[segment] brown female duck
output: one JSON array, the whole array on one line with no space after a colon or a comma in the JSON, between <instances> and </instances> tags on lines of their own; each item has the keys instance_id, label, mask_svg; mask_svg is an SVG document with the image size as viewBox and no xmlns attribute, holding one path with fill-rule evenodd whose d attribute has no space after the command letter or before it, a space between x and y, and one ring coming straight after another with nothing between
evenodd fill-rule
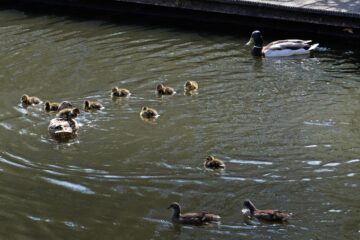
<instances>
[{"instance_id":1,"label":"brown female duck","mask_svg":"<svg viewBox=\"0 0 360 240\"><path fill-rule=\"evenodd\" d=\"M166 86L162 85L164 84L158 84L156 90L157 94L162 95L172 95L176 93L174 89L170 87Z\"/></svg>"},{"instance_id":2,"label":"brown female duck","mask_svg":"<svg viewBox=\"0 0 360 240\"><path fill-rule=\"evenodd\" d=\"M179 204L180 203L174 202L168 207L168 209L172 208L173 210L172 221L176 223L185 224L200 225L207 224L212 222L216 222L220 221L221 217L217 215L205 212L185 213L181 213L181 208Z\"/></svg>"},{"instance_id":3,"label":"brown female duck","mask_svg":"<svg viewBox=\"0 0 360 240\"><path fill-rule=\"evenodd\" d=\"M194 91L198 90L198 83L195 81L187 81L184 86L185 93L186 92Z\"/></svg>"},{"instance_id":4,"label":"brown female duck","mask_svg":"<svg viewBox=\"0 0 360 240\"><path fill-rule=\"evenodd\" d=\"M129 90L124 88L113 87L112 90L111 96L112 95L114 97L129 97L131 94Z\"/></svg>"},{"instance_id":5,"label":"brown female duck","mask_svg":"<svg viewBox=\"0 0 360 240\"><path fill-rule=\"evenodd\" d=\"M29 96L25 94L21 97L21 103L26 106L32 105L36 105L41 103L41 100L37 97L33 96Z\"/></svg>"},{"instance_id":6,"label":"brown female duck","mask_svg":"<svg viewBox=\"0 0 360 240\"><path fill-rule=\"evenodd\" d=\"M204 165L206 168L217 169L224 169L225 167L225 165L223 161L214 157L214 156L211 155L207 157L204 163Z\"/></svg>"},{"instance_id":7,"label":"brown female duck","mask_svg":"<svg viewBox=\"0 0 360 240\"><path fill-rule=\"evenodd\" d=\"M85 100L84 103L84 109L87 110L99 110L103 109L103 105L100 103L95 101L91 101Z\"/></svg>"},{"instance_id":8,"label":"brown female duck","mask_svg":"<svg viewBox=\"0 0 360 240\"><path fill-rule=\"evenodd\" d=\"M260 220L267 221L278 222L287 221L291 215L291 214L277 210L261 210L257 209L253 203L249 200L248 199L244 201L244 209L242 209L242 211L245 216L254 217Z\"/></svg>"},{"instance_id":9,"label":"brown female duck","mask_svg":"<svg viewBox=\"0 0 360 240\"><path fill-rule=\"evenodd\" d=\"M151 119L155 119L159 117L160 116L156 110L152 108L148 107L142 107L141 111L140 112L140 116L143 118Z\"/></svg>"}]
</instances>

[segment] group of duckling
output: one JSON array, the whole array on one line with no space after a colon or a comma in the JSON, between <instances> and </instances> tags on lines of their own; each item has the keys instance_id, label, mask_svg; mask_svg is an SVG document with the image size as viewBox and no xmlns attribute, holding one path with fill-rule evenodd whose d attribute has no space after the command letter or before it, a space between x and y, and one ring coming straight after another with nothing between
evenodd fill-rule
<instances>
[{"instance_id":1,"label":"group of duckling","mask_svg":"<svg viewBox=\"0 0 360 240\"><path fill-rule=\"evenodd\" d=\"M252 33L250 40L247 44L255 43L251 53L256 56L269 57L290 56L292 55L307 54L318 47L318 44L311 45L311 40L287 39L273 42L264 47L261 32L257 30ZM75 135L79 127L75 119L80 113L80 109L72 107L71 103L66 101L59 103L45 102L44 109L49 112L56 112L58 117L51 120L48 129L50 133L57 137L66 137ZM201 225L213 222L219 222L221 218L219 215L206 212L199 212L181 213L180 203L174 202L168 208L173 210L172 221L176 223L183 224ZM253 203L248 199L243 202L243 207L242 212L244 216L251 218L256 218L263 221L278 222L282 222L287 221L292 214L278 210L263 210L257 209ZM204 162L204 167L211 169L225 169L225 165L223 161L212 156L208 156ZM140 116L143 119L155 119L160 116L156 110L147 106L141 107ZM111 96L116 98L119 97L128 97L132 94L128 89L116 87L112 87ZM22 104L26 106L41 104L42 102L38 97L23 95L21 99ZM185 95L192 95L197 93L198 85L195 81L187 81L184 86ZM156 92L160 95L173 95L177 92L172 88L159 83L156 88ZM86 111L93 110L99 110L104 107L99 103L86 100L84 103L84 108Z\"/></svg>"},{"instance_id":2,"label":"group of duckling","mask_svg":"<svg viewBox=\"0 0 360 240\"><path fill-rule=\"evenodd\" d=\"M75 118L80 114L80 110L78 108L74 108L70 102L66 101L59 103L46 101L44 104L44 110L48 112L56 113L56 118L52 119L48 127L48 131L57 139L62 139L76 136L79 126ZM173 209L172 221L176 223L185 224L201 225L220 221L221 217L218 215L206 212L181 213L181 208L178 202L174 202L168 207ZM244 203L243 215L250 217L254 217L260 220L284 222L289 218L290 214L277 210L258 210L250 200L245 200ZM211 155L204 160L204 167L209 169L218 170L225 169L225 163L221 160ZM143 119L155 119L160 116L156 110L147 106L141 107L140 116ZM38 105L42 103L39 97L24 95L20 98L23 106ZM128 89L116 87L113 87L111 91L111 96L115 98L122 97L128 97L132 94ZM185 95L192 95L197 93L198 89L198 84L194 81L187 81L184 86ZM104 108L101 103L94 101L84 100L84 110L87 111L100 110ZM156 88L157 95L173 95L177 92L172 88L162 84L158 84Z\"/></svg>"},{"instance_id":3,"label":"group of duckling","mask_svg":"<svg viewBox=\"0 0 360 240\"><path fill-rule=\"evenodd\" d=\"M78 108L74 108L70 102L66 101L59 103L46 101L44 105L44 111L56 113L56 118L52 119L47 130L56 138L66 138L74 136L78 130L79 126L75 119L80 114L80 110ZM206 212L181 213L181 208L178 202L173 202L168 208L173 209L172 221L176 223L185 224L201 225L220 221L221 217L218 215ZM290 216L288 213L277 210L258 210L250 200L245 200L244 203L243 215L250 217L254 217L260 220L283 222L287 220ZM204 160L204 168L223 170L221 169L225 169L225 163L221 160L211 155ZM140 110L140 117L144 119L155 119L160 116L155 109L145 106ZM43 102L37 97L33 96L23 95L20 100L24 106L37 105ZM116 87L113 87L111 91L111 96L116 98L119 97L128 97L132 94L128 89ZM99 110L104 108L101 103L94 101L84 100L84 111ZM158 95L173 95L177 92L173 88L160 84L155 88ZM187 81L184 86L185 93L191 95L197 92L198 88L198 84L194 81Z\"/></svg>"},{"instance_id":4,"label":"group of duckling","mask_svg":"<svg viewBox=\"0 0 360 240\"><path fill-rule=\"evenodd\" d=\"M44 110L51 113L56 113L56 118L52 119L48 127L48 132L58 139L67 139L76 136L79 129L79 125L75 119L80 113L79 109L74 107L70 102L66 101L59 103L46 101L44 104ZM144 120L154 120L160 116L156 110L147 106L142 106L140 113L140 117ZM43 103L40 98L24 94L21 98L21 102L24 107L27 107L33 105L38 105ZM111 96L114 98L129 97L132 93L126 88L113 87L111 91ZM197 94L198 88L198 83L195 81L187 81L184 85L184 90L186 95L192 95ZM94 101L84 100L84 111L91 111L100 110L104 108L101 103ZM158 84L156 88L156 93L159 95L173 95L177 92L172 88L162 84Z\"/></svg>"}]
</instances>

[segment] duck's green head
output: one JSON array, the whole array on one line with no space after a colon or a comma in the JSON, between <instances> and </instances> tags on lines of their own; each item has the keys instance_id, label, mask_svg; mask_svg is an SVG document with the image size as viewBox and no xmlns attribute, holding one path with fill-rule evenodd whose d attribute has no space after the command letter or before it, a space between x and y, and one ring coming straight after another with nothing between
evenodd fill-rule
<instances>
[{"instance_id":1,"label":"duck's green head","mask_svg":"<svg viewBox=\"0 0 360 240\"><path fill-rule=\"evenodd\" d=\"M245 44L247 45L251 45L249 44L254 43L255 47L262 47L263 45L263 40L261 32L257 30L256 30L252 32L251 37L248 43Z\"/></svg>"}]
</instances>

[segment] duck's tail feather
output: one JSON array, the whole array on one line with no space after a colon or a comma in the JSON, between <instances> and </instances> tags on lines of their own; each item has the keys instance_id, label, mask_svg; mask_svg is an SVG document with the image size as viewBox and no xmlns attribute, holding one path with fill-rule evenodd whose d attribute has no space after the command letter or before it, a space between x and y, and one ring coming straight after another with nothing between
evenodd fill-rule
<instances>
[{"instance_id":1,"label":"duck's tail feather","mask_svg":"<svg viewBox=\"0 0 360 240\"><path fill-rule=\"evenodd\" d=\"M311 45L309 49L309 51L316 49L319 45L318 43Z\"/></svg>"}]
</instances>

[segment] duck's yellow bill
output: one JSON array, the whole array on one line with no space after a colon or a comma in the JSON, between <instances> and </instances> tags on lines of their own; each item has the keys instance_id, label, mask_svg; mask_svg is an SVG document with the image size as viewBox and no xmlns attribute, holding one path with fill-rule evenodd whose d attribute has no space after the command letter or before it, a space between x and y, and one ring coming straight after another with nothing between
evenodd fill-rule
<instances>
[{"instance_id":1,"label":"duck's yellow bill","mask_svg":"<svg viewBox=\"0 0 360 240\"><path fill-rule=\"evenodd\" d=\"M253 38L249 38L251 39L245 44L248 46L252 43L253 43Z\"/></svg>"}]
</instances>

